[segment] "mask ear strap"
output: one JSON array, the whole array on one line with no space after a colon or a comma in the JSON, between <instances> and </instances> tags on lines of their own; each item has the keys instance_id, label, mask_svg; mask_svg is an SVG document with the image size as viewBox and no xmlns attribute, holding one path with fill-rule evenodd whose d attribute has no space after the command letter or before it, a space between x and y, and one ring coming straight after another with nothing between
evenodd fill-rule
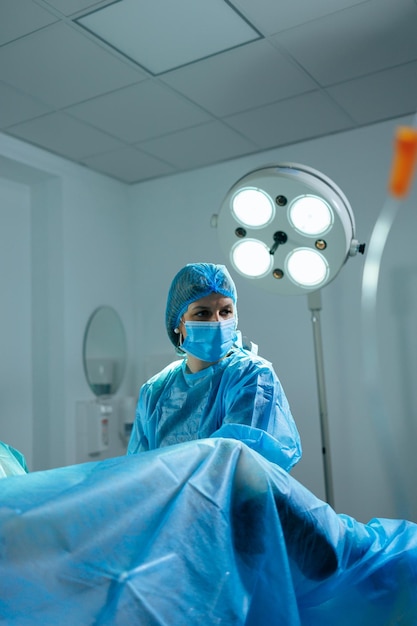
<instances>
[{"instance_id":1,"label":"mask ear strap","mask_svg":"<svg viewBox=\"0 0 417 626\"><path fill-rule=\"evenodd\" d=\"M181 347L183 343L183 337L179 328L177 327L178 328L174 328L174 333L178 335L179 335L178 340L177 347L181 348Z\"/></svg>"}]
</instances>

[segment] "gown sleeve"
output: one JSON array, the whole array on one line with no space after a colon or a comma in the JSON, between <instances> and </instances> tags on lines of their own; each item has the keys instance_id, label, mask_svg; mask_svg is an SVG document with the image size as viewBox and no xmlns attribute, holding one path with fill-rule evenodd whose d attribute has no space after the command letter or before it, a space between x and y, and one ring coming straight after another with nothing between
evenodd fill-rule
<instances>
[{"instance_id":1,"label":"gown sleeve","mask_svg":"<svg viewBox=\"0 0 417 626\"><path fill-rule=\"evenodd\" d=\"M127 450L128 455L150 450L149 449L149 443L144 431L143 424L143 418L146 414L146 398L148 391L148 384L145 383L140 390L135 417Z\"/></svg>"},{"instance_id":2,"label":"gown sleeve","mask_svg":"<svg viewBox=\"0 0 417 626\"><path fill-rule=\"evenodd\" d=\"M286 397L280 382L271 364L264 359L247 357L232 369L228 377L224 395L224 417L220 426L211 436L238 439L287 471L300 460L302 452L300 437Z\"/></svg>"}]
</instances>

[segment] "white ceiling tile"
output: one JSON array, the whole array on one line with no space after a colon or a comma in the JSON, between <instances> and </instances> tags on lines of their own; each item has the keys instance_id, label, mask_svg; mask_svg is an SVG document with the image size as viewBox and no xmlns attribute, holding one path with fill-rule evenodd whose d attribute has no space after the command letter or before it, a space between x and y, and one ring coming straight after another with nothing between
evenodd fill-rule
<instances>
[{"instance_id":1,"label":"white ceiling tile","mask_svg":"<svg viewBox=\"0 0 417 626\"><path fill-rule=\"evenodd\" d=\"M193 168L224 160L253 151L254 144L220 122L211 122L200 126L188 129L149 141L141 143L139 147L153 155L166 160L175 166L182 169Z\"/></svg>"},{"instance_id":2,"label":"white ceiling tile","mask_svg":"<svg viewBox=\"0 0 417 626\"><path fill-rule=\"evenodd\" d=\"M409 61L417 59L417 5L409 0L371 0L367 2L282 33L273 37L277 43L284 46L295 59L322 85L335 84Z\"/></svg>"},{"instance_id":3,"label":"white ceiling tile","mask_svg":"<svg viewBox=\"0 0 417 626\"><path fill-rule=\"evenodd\" d=\"M92 157L91 158L83 159L83 163L96 171L109 175L127 183L130 183L166 175L175 172L173 167L139 151L131 147L121 149Z\"/></svg>"},{"instance_id":4,"label":"white ceiling tile","mask_svg":"<svg viewBox=\"0 0 417 626\"><path fill-rule=\"evenodd\" d=\"M369 76L353 80L327 89L330 96L343 107L356 122L364 124L397 116L412 113L417 110L417 61L393 69L382 71Z\"/></svg>"},{"instance_id":5,"label":"white ceiling tile","mask_svg":"<svg viewBox=\"0 0 417 626\"><path fill-rule=\"evenodd\" d=\"M261 148L266 148L283 145L343 130L353 126L352 121L335 105L324 95L320 92L314 92L226 118L226 122L253 141Z\"/></svg>"},{"instance_id":6,"label":"white ceiling tile","mask_svg":"<svg viewBox=\"0 0 417 626\"><path fill-rule=\"evenodd\" d=\"M314 89L316 85L307 75L266 41L261 40L175 71L161 77L162 80L215 115L222 116L252 108Z\"/></svg>"},{"instance_id":7,"label":"white ceiling tile","mask_svg":"<svg viewBox=\"0 0 417 626\"><path fill-rule=\"evenodd\" d=\"M152 19L158 34L145 46L147 55L155 48L176 63L170 53L201 55L199 32L193 17L201 18L206 11L226 10L245 30L250 22L264 37L154 77L75 22L84 14L109 4L123 6L123 0L0 0L0 129L56 153L130 183L189 169L394 117L412 114L417 106L417 0L255 0L136 0L128 0L139 9L143 24ZM220 21L207 40L209 45L236 45L238 32L226 21ZM186 36L191 35L186 42L174 27L176 18ZM209 20L204 19L203 40L210 30ZM157 7L164 7L155 18L150 13ZM174 21L167 18L171 10L177 11Z\"/></svg>"},{"instance_id":8,"label":"white ceiling tile","mask_svg":"<svg viewBox=\"0 0 417 626\"><path fill-rule=\"evenodd\" d=\"M51 24L58 20L55 16L30 0L1 0L0 5L0 46L6 43Z\"/></svg>"},{"instance_id":9,"label":"white ceiling tile","mask_svg":"<svg viewBox=\"0 0 417 626\"><path fill-rule=\"evenodd\" d=\"M222 0L175 0L151 0L123 0L78 19L79 23L154 74L160 73L245 43L259 37L258 33L228 4Z\"/></svg>"},{"instance_id":10,"label":"white ceiling tile","mask_svg":"<svg viewBox=\"0 0 417 626\"><path fill-rule=\"evenodd\" d=\"M133 143L190 126L199 124L210 119L206 113L168 88L150 80L137 84L115 92L69 108L68 113L118 137L129 143Z\"/></svg>"},{"instance_id":11,"label":"white ceiling tile","mask_svg":"<svg viewBox=\"0 0 417 626\"><path fill-rule=\"evenodd\" d=\"M62 113L54 113L8 128L7 133L71 159L79 159L83 157L96 154L119 147L122 143L114 138L69 117Z\"/></svg>"},{"instance_id":12,"label":"white ceiling tile","mask_svg":"<svg viewBox=\"0 0 417 626\"><path fill-rule=\"evenodd\" d=\"M51 108L24 94L9 86L4 83L0 83L0 128L5 129L9 126L37 117L49 112Z\"/></svg>"},{"instance_id":13,"label":"white ceiling tile","mask_svg":"<svg viewBox=\"0 0 417 626\"><path fill-rule=\"evenodd\" d=\"M96 45L74 29L64 24L56 24L48 27L6 46L0 47L0 79L52 106L61 107L72 104L141 80L146 76L138 70L133 69L102 48Z\"/></svg>"},{"instance_id":14,"label":"white ceiling tile","mask_svg":"<svg viewBox=\"0 0 417 626\"><path fill-rule=\"evenodd\" d=\"M232 4L242 11L245 16L257 27L264 33L268 35L282 31L304 23L364 2L369 0L313 0L275 0L236 0L232 0Z\"/></svg>"}]
</instances>

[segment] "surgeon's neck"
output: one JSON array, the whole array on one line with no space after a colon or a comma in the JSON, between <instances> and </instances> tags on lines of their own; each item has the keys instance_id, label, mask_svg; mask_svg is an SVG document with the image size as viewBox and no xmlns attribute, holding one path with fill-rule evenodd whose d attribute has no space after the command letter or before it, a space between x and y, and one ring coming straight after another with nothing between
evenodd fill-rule
<instances>
[{"instance_id":1,"label":"surgeon's neck","mask_svg":"<svg viewBox=\"0 0 417 626\"><path fill-rule=\"evenodd\" d=\"M209 367L219 361L211 362L203 361L187 353L186 364L188 370L192 373L196 373L201 371Z\"/></svg>"}]
</instances>

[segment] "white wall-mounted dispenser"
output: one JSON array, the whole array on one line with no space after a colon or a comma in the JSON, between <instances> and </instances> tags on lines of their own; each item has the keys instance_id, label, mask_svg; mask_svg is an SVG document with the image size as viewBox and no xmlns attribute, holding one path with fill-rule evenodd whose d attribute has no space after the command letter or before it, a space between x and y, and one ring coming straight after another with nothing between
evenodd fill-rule
<instances>
[{"instance_id":1,"label":"white wall-mounted dispenser","mask_svg":"<svg viewBox=\"0 0 417 626\"><path fill-rule=\"evenodd\" d=\"M111 422L114 418L113 413L113 405L109 402L98 401L79 402L77 408L77 418L83 434L83 442L85 450L88 456L93 457L97 456L109 449L111 430Z\"/></svg>"}]
</instances>

